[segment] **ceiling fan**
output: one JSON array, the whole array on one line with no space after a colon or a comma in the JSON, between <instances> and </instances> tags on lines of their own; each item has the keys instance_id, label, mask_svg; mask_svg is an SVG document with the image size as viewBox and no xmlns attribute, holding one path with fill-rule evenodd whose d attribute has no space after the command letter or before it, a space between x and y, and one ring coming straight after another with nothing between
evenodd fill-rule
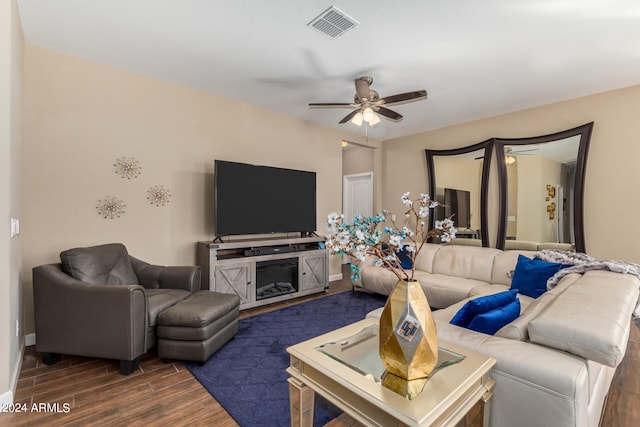
<instances>
[{"instance_id":1,"label":"ceiling fan","mask_svg":"<svg viewBox=\"0 0 640 427\"><path fill-rule=\"evenodd\" d=\"M370 88L374 78L367 76L355 78L355 84L356 92L353 103L310 103L308 108L350 108L354 110L342 119L338 124L343 124L349 121L359 126L362 125L363 121L370 125L374 125L380 121L379 115L391 120L397 122L403 119L402 115L386 107L387 106L417 101L428 98L426 90L419 90L380 98L378 92Z\"/></svg>"},{"instance_id":2,"label":"ceiling fan","mask_svg":"<svg viewBox=\"0 0 640 427\"><path fill-rule=\"evenodd\" d=\"M514 151L512 147L508 146L504 146L505 154L508 155L533 155L528 152L536 151L540 150L538 148L522 149L523 150Z\"/></svg>"},{"instance_id":3,"label":"ceiling fan","mask_svg":"<svg viewBox=\"0 0 640 427\"><path fill-rule=\"evenodd\" d=\"M511 165L511 164L515 163L516 159L514 158L520 155L533 155L529 152L538 150L538 148L525 149L517 151L514 151L512 147L508 146L504 146L505 157L505 161L507 165Z\"/></svg>"}]
</instances>

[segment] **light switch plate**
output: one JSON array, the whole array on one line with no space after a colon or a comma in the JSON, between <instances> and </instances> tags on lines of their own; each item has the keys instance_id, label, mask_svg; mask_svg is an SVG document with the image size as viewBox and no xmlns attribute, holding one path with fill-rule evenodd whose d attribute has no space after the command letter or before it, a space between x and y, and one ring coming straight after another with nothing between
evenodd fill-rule
<instances>
[{"instance_id":1,"label":"light switch plate","mask_svg":"<svg viewBox=\"0 0 640 427\"><path fill-rule=\"evenodd\" d=\"M20 228L19 219L15 218L12 217L10 221L11 222L11 226L10 237L12 238L20 234Z\"/></svg>"}]
</instances>

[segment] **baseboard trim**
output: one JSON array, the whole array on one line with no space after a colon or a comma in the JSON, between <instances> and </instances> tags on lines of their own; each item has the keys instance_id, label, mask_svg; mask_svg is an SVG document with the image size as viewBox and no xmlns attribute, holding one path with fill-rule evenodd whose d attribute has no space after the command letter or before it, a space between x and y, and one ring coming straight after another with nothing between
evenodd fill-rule
<instances>
[{"instance_id":1,"label":"baseboard trim","mask_svg":"<svg viewBox=\"0 0 640 427\"><path fill-rule=\"evenodd\" d=\"M343 274L341 273L337 274L331 275L329 277L329 282L338 281L343 279Z\"/></svg>"},{"instance_id":2,"label":"baseboard trim","mask_svg":"<svg viewBox=\"0 0 640 427\"><path fill-rule=\"evenodd\" d=\"M0 394L0 406L5 407L6 407L13 403L13 392L10 390Z\"/></svg>"},{"instance_id":3,"label":"baseboard trim","mask_svg":"<svg viewBox=\"0 0 640 427\"><path fill-rule=\"evenodd\" d=\"M25 347L24 343L20 345L20 349L18 353L18 357L15 369L12 375L10 385L10 389L0 394L0 405L3 407L13 403L14 398L17 387L18 382L25 351Z\"/></svg>"},{"instance_id":4,"label":"baseboard trim","mask_svg":"<svg viewBox=\"0 0 640 427\"><path fill-rule=\"evenodd\" d=\"M25 346L32 346L36 344L36 334L34 333L30 333L32 334L27 334L25 337Z\"/></svg>"}]
</instances>

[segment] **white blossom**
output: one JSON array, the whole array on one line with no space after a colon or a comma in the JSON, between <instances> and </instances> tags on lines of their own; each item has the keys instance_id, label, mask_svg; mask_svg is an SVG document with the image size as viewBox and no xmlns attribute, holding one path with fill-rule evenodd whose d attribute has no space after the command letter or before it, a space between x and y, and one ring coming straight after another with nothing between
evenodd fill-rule
<instances>
[{"instance_id":1,"label":"white blossom","mask_svg":"<svg viewBox=\"0 0 640 427\"><path fill-rule=\"evenodd\" d=\"M344 246L348 244L350 240L350 236L348 232L346 231L342 231L336 235L336 239L339 244Z\"/></svg>"},{"instance_id":2,"label":"white blossom","mask_svg":"<svg viewBox=\"0 0 640 427\"><path fill-rule=\"evenodd\" d=\"M355 258L361 261L365 260L366 253L366 249L367 249L366 245L357 245L354 252L352 254Z\"/></svg>"},{"instance_id":3,"label":"white blossom","mask_svg":"<svg viewBox=\"0 0 640 427\"><path fill-rule=\"evenodd\" d=\"M428 217L429 213L429 207L425 206L420 206L418 213L418 214L420 218L424 218Z\"/></svg>"},{"instance_id":4,"label":"white blossom","mask_svg":"<svg viewBox=\"0 0 640 427\"><path fill-rule=\"evenodd\" d=\"M391 235L389 239L389 245L392 246L398 247L402 247L402 240L401 236L397 235Z\"/></svg>"},{"instance_id":5,"label":"white blossom","mask_svg":"<svg viewBox=\"0 0 640 427\"><path fill-rule=\"evenodd\" d=\"M410 192L407 192L403 194L401 198L402 202L405 206L411 206L413 205L413 201L409 198Z\"/></svg>"},{"instance_id":6,"label":"white blossom","mask_svg":"<svg viewBox=\"0 0 640 427\"><path fill-rule=\"evenodd\" d=\"M413 231L406 226L404 226L402 232L406 235L412 237L416 234Z\"/></svg>"},{"instance_id":7,"label":"white blossom","mask_svg":"<svg viewBox=\"0 0 640 427\"><path fill-rule=\"evenodd\" d=\"M326 224L329 230L334 234L338 232L338 228L342 219L344 216L335 212L333 212L328 215L327 219Z\"/></svg>"}]
</instances>

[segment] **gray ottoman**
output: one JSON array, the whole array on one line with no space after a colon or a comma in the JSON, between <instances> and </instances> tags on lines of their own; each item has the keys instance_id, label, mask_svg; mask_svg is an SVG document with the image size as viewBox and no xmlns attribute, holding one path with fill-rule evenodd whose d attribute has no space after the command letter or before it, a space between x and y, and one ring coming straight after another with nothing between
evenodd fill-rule
<instances>
[{"instance_id":1,"label":"gray ottoman","mask_svg":"<svg viewBox=\"0 0 640 427\"><path fill-rule=\"evenodd\" d=\"M234 294L228 294L209 291L198 291L172 306L163 310L158 314L156 331L158 356L163 359L171 359L204 362L235 335L238 331L239 297Z\"/></svg>"}]
</instances>

